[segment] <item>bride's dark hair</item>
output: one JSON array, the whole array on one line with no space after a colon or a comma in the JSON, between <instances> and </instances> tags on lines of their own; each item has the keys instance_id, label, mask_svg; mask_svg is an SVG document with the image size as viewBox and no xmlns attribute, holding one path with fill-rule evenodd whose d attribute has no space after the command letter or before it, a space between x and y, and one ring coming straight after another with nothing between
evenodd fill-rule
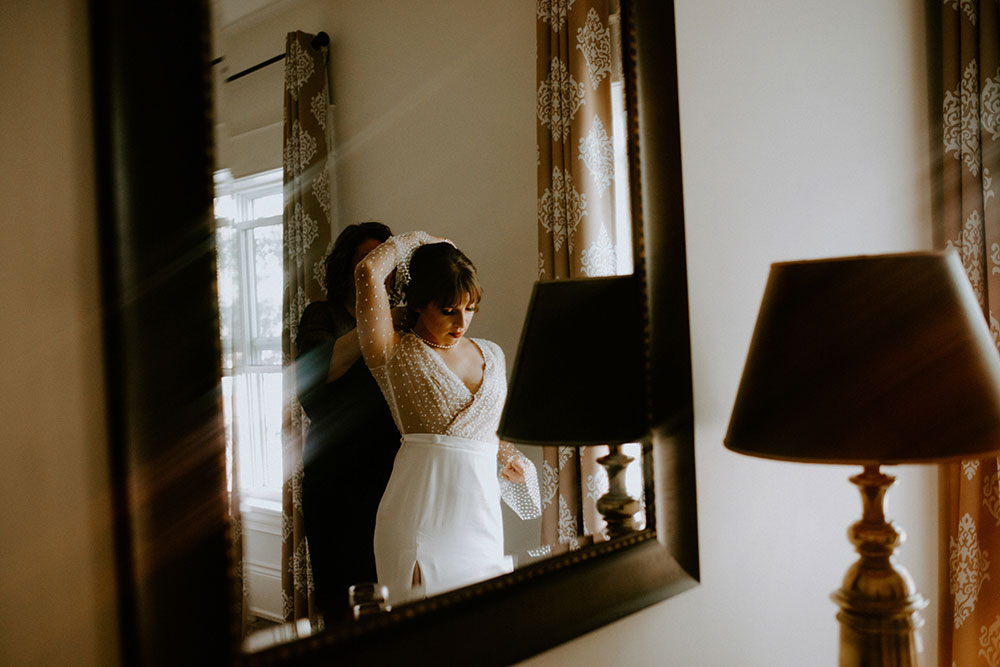
<instances>
[{"instance_id":1,"label":"bride's dark hair","mask_svg":"<svg viewBox=\"0 0 1000 667\"><path fill-rule=\"evenodd\" d=\"M409 263L409 272L410 280L406 290L406 308L407 318L406 325L409 329L416 323L418 316L416 309L421 308L433 303L441 307L447 307L455 304L467 294L473 306L478 307L483 293L475 267L469 258L458 249L449 243L441 242L421 246L414 251Z\"/></svg>"}]
</instances>

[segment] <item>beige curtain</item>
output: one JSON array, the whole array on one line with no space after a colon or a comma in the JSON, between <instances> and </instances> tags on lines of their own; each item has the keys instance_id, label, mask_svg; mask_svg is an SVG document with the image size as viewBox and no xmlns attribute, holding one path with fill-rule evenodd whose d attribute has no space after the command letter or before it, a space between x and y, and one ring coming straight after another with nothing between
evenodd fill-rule
<instances>
[{"instance_id":1,"label":"beige curtain","mask_svg":"<svg viewBox=\"0 0 1000 667\"><path fill-rule=\"evenodd\" d=\"M297 326L307 303L324 299L324 259L331 245L331 222L333 214L327 163L329 152L327 136L329 92L327 69L327 47L315 51L311 46L313 35L297 32L288 34L286 44L283 164L284 168L283 261L284 271L283 320L282 332L283 400L282 425L284 478L282 528L283 532L282 555L283 616L286 621L308 617L317 628L321 623L313 599L313 583L302 515L301 486L303 471L302 455L308 421L297 400L294 363Z\"/></svg>"},{"instance_id":2,"label":"beige curtain","mask_svg":"<svg viewBox=\"0 0 1000 667\"><path fill-rule=\"evenodd\" d=\"M248 579L245 564L244 537L242 514L240 510L239 475L238 457L235 455L238 449L236 429L230 429L232 440L227 445L227 462L229 466L227 472L228 481L230 490L229 499L231 542L230 541L231 555L235 568L237 602L240 619L240 637L244 636L248 628L248 612L249 608L248 587ZM227 408L232 409L232 400Z\"/></svg>"},{"instance_id":3,"label":"beige curtain","mask_svg":"<svg viewBox=\"0 0 1000 667\"><path fill-rule=\"evenodd\" d=\"M236 428L229 428L227 432L227 479L229 490L229 506L231 539L230 543L231 555L235 568L237 604L240 618L240 637L244 636L248 629L248 613L249 609L248 582L245 561L243 519L240 507L241 500L239 488L239 458L237 454L239 448ZM236 402L231 394L225 401L224 408L233 414Z\"/></svg>"},{"instance_id":4,"label":"beige curtain","mask_svg":"<svg viewBox=\"0 0 1000 667\"><path fill-rule=\"evenodd\" d=\"M616 4L605 0L539 0L537 4L537 110L539 279L548 280L615 274L615 169L613 139L612 96L624 94L611 83L621 81L620 37ZM585 449L544 447L540 482L542 490L542 545L549 545L554 553L576 548L592 539L599 539L603 523L596 511L595 502L607 489L606 474L594 461L607 451L605 446Z\"/></svg>"},{"instance_id":5,"label":"beige curtain","mask_svg":"<svg viewBox=\"0 0 1000 667\"><path fill-rule=\"evenodd\" d=\"M940 50L938 80L932 82L940 96L942 138L938 146L936 172L938 192L935 220L936 245L958 250L996 341L1000 345L1000 159L1000 23L997 0L946 0L934 6L931 25L939 34L939 43L930 46ZM947 581L942 581L940 664L958 667L1000 666L1000 483L997 458L946 465L944 473L944 528L947 532Z\"/></svg>"}]
</instances>

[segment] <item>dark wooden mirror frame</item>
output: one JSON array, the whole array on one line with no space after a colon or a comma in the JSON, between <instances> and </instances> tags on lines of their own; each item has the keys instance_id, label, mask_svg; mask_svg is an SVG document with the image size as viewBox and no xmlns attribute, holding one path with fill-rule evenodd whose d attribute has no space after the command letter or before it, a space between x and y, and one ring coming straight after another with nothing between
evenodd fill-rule
<instances>
[{"instance_id":1,"label":"dark wooden mirror frame","mask_svg":"<svg viewBox=\"0 0 1000 667\"><path fill-rule=\"evenodd\" d=\"M123 0L91 0L90 9L106 367L122 664L406 664L433 655L437 664L503 665L534 655L696 585L699 577L693 437L693 417L673 2L623 1L636 269L645 290L651 431L646 442L646 480L655 479L655 529L553 558L500 577L351 625L249 654L242 653L233 602L237 593L230 557L219 375L220 362L212 207L213 163L208 11L206 2L172 3L153 16L146 4Z\"/></svg>"}]
</instances>

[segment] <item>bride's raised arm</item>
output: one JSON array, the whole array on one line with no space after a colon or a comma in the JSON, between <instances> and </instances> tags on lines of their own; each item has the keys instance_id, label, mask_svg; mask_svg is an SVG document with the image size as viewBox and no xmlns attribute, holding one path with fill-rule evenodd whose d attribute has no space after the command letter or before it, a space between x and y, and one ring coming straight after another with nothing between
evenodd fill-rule
<instances>
[{"instance_id":1,"label":"bride's raised arm","mask_svg":"<svg viewBox=\"0 0 1000 667\"><path fill-rule=\"evenodd\" d=\"M385 284L388 277L399 264L405 264L412 253L419 245L434 241L433 237L423 232L411 232L391 237L373 250L359 263L355 270L356 290L356 312L357 330L362 354L369 368L379 368L389 360L400 335L394 329L388 291Z\"/></svg>"}]
</instances>

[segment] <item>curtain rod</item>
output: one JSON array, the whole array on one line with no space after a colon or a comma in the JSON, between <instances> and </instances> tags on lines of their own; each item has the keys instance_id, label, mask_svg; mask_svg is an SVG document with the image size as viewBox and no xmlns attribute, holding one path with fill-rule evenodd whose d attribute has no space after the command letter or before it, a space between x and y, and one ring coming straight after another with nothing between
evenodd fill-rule
<instances>
[{"instance_id":1,"label":"curtain rod","mask_svg":"<svg viewBox=\"0 0 1000 667\"><path fill-rule=\"evenodd\" d=\"M243 70L226 78L226 82L228 83L254 72L267 66L285 59L285 54L282 53ZM329 35L325 32L321 31L311 40L311 48L318 49L329 45Z\"/></svg>"}]
</instances>

